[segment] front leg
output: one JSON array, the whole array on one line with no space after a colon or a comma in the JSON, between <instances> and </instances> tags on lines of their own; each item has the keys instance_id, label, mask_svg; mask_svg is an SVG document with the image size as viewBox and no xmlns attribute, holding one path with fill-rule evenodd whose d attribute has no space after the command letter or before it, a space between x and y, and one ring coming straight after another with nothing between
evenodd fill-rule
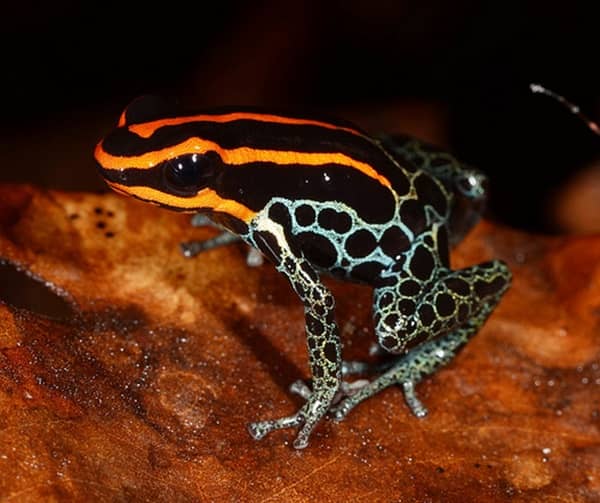
<instances>
[{"instance_id":1,"label":"front leg","mask_svg":"<svg viewBox=\"0 0 600 503\"><path fill-rule=\"evenodd\" d=\"M306 259L298 252L293 252L286 239L280 226L268 221L268 231L258 231L251 238L258 248L275 262L278 271L286 276L304 305L307 343L310 368L312 375L312 393L308 394L306 403L293 415L277 419L250 423L249 428L250 433L256 440L275 430L291 427L301 427L293 444L296 449L306 448L310 435L314 428L331 407L335 399L341 384L341 347L337 326L334 319L334 299L331 293L320 280L318 274Z\"/></svg>"},{"instance_id":2,"label":"front leg","mask_svg":"<svg viewBox=\"0 0 600 503\"><path fill-rule=\"evenodd\" d=\"M183 255L187 258L194 257L200 253L206 251L219 247L228 245L240 241L240 237L226 230L221 226L212 221L206 214L198 213L192 217L191 222L192 226L197 227L208 226L216 228L223 232L213 238L203 241L192 241L180 243L180 248ZM261 253L255 247L249 246L246 259L247 265L251 267L257 267L263 265L263 258Z\"/></svg>"}]
</instances>

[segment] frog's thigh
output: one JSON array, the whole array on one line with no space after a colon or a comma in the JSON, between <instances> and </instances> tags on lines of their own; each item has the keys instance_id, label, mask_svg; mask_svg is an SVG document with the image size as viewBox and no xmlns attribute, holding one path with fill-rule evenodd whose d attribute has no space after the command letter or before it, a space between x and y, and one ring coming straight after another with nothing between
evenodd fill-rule
<instances>
[{"instance_id":1,"label":"frog's thigh","mask_svg":"<svg viewBox=\"0 0 600 503\"><path fill-rule=\"evenodd\" d=\"M375 329L379 344L388 351L394 353L403 352L409 343L415 344L450 332L462 326L470 319L477 315L486 303L495 305L510 283L510 273L506 265L500 261L491 261L463 269L454 271L443 267L437 268L435 277L429 281L420 283L400 276L395 284L377 288L374 292L374 305Z\"/></svg>"},{"instance_id":2,"label":"frog's thigh","mask_svg":"<svg viewBox=\"0 0 600 503\"><path fill-rule=\"evenodd\" d=\"M431 374L441 366L451 361L461 347L478 331L497 304L510 283L510 273L505 264L499 261L493 261L462 270L450 272L438 281L435 291L449 295L448 291L453 291L448 285L457 287L456 277L469 286L469 292L473 299L467 299L468 295L458 295L459 299L454 301L457 305L455 311L460 311L460 305L468 305L471 312L466 320L445 335L431 333L433 338L424 342L396 360L389 369L357 392L340 403L334 410L336 419L341 419L359 403L391 385L396 384L401 385L408 405L412 412L419 417L426 415L427 411L416 396L415 385L426 376ZM447 325L461 318L460 315L450 315L443 317ZM434 292L430 298L437 299Z\"/></svg>"}]
</instances>

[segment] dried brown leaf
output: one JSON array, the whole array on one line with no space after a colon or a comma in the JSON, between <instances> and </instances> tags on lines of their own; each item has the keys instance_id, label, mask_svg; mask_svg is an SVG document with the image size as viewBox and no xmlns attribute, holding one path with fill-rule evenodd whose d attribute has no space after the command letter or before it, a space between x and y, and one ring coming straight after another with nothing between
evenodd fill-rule
<instances>
[{"instance_id":1,"label":"dried brown leaf","mask_svg":"<svg viewBox=\"0 0 600 503\"><path fill-rule=\"evenodd\" d=\"M213 230L190 228L189 218L114 195L64 193L23 186L0 186L0 257L43 282L69 302L67 307L53 318L39 313L39 302L33 297L25 310L0 302L0 497L5 501L325 501L600 501L600 236L561 238L535 237L482 222L453 255L455 265L467 265L491 258L506 259L514 273L513 286L484 328L451 364L418 386L431 414L421 421L410 415L398 389L389 389L358 407L343 423L324 421L316 430L307 449L298 453L289 444L295 432L284 429L257 443L245 431L248 421L291 413L301 404L286 388L294 380L308 377L304 344L302 307L286 282L270 265L248 269L241 244L208 252L192 260L182 258L177 245L182 241L215 235ZM332 282L347 358L364 358L373 339L369 288Z\"/></svg>"}]
</instances>

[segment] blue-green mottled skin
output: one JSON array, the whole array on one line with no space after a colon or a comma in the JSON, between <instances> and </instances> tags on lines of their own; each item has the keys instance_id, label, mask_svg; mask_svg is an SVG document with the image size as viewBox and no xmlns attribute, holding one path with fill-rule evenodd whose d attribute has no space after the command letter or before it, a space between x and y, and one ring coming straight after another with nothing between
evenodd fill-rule
<instances>
[{"instance_id":1,"label":"blue-green mottled skin","mask_svg":"<svg viewBox=\"0 0 600 503\"><path fill-rule=\"evenodd\" d=\"M248 429L256 440L280 428L299 427L294 447L305 447L314 428L327 412L339 420L346 416L356 405L394 383L401 386L410 410L420 418L428 412L415 395L415 385L454 357L458 350L479 330L509 286L511 274L503 262L495 260L459 270L450 269L449 250L478 221L485 202L485 177L479 172L458 162L453 156L414 139L402 137L369 137L343 124L338 129L311 124L283 124L271 119L234 121L218 124L205 120L161 127L149 138L138 138L122 127L100 147L115 156L140 155L146 149L160 150L197 136L230 149L246 146L271 151L316 152L345 157L321 166L294 164L281 165L263 160L231 167L213 151L204 153L199 171L198 155L193 152L162 162L150 170L130 169L110 170L97 154L102 174L111 182L118 182L120 191L129 192L128 186L146 185L163 194L196 194L207 187L226 200L234 199L255 213L247 220L206 207L194 208L230 231L205 244L186 243L186 255L230 242L237 236L266 255L288 280L304 305L309 362L312 374L312 392L306 387L295 388L307 402L292 416L252 423ZM334 297L320 279L321 273L374 286L373 312L378 346L397 357L375 367L342 360L342 348L334 315ZM374 374L373 379L353 388L342 377L356 373ZM373 170L365 173L340 159L358 160ZM152 202L171 207L158 196ZM130 112L127 123L139 123Z\"/></svg>"}]
</instances>

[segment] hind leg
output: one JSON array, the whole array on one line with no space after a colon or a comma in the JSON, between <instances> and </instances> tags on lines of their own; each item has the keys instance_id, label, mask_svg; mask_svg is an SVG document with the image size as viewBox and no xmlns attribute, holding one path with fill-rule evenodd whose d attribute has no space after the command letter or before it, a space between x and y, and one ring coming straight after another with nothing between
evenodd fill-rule
<instances>
[{"instance_id":1,"label":"hind leg","mask_svg":"<svg viewBox=\"0 0 600 503\"><path fill-rule=\"evenodd\" d=\"M395 290L396 300L388 303L390 290L375 292L376 307L384 312L383 316L377 316L376 330L380 344L390 352L401 353L409 342L421 341L419 345L390 364L389 368L367 385L363 386L355 393L347 397L333 409L336 419L342 419L358 404L393 384L401 385L409 408L418 418L426 415L427 411L416 396L415 385L443 365L451 361L463 345L478 331L500 300L510 283L510 273L505 264L499 261L493 261L464 269L441 274L425 295L411 298L400 294L403 287L397 286Z\"/></svg>"}]
</instances>

